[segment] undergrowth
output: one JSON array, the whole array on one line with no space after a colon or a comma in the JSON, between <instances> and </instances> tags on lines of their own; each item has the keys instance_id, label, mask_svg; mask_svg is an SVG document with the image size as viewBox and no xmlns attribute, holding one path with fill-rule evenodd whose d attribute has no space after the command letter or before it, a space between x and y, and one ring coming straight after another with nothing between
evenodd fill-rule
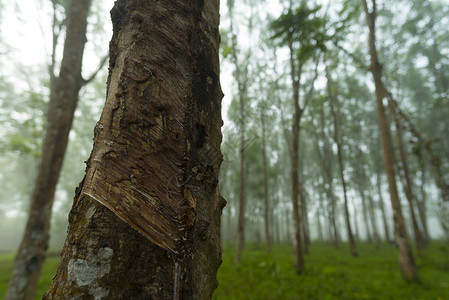
<instances>
[{"instance_id":1,"label":"undergrowth","mask_svg":"<svg viewBox=\"0 0 449 300\"><path fill-rule=\"evenodd\" d=\"M447 244L439 242L433 242L425 251L422 256L415 256L419 271L420 281L411 283L404 281L399 272L397 256L397 249L387 245L382 245L378 251L370 244L358 244L359 257L351 257L348 244L342 244L339 250L327 244L314 244L310 246L309 254L305 256L306 267L304 272L300 275L296 274L292 264L293 260L292 247L288 245L274 245L271 253L265 253L263 244L248 244L243 252L241 261L238 265L234 261L234 245L223 245L223 263L217 275L220 284L213 297L214 300L251 299L257 300L262 299L342 299L346 300L355 299L419 299L444 300L449 299L449 248ZM59 256L53 256L45 260L37 294L35 299L40 299L50 285L58 264ZM14 255L2 253L0 257L0 300L4 296L12 269Z\"/></svg>"}]
</instances>

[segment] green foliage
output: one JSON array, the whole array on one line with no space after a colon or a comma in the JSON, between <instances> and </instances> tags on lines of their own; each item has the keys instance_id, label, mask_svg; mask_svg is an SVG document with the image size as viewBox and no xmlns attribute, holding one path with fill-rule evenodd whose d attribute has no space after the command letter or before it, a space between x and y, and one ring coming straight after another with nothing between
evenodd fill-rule
<instances>
[{"instance_id":1,"label":"green foliage","mask_svg":"<svg viewBox=\"0 0 449 300\"><path fill-rule=\"evenodd\" d=\"M219 286L212 299L364 299L449 299L449 268L447 254L448 249L441 244L434 243L418 261L421 277L421 283L407 283L401 277L398 271L396 249L385 245L377 252L371 244L360 244L358 248L360 255L356 258L350 256L347 243L338 250L325 244L315 244L310 247L310 253L307 257L306 271L301 275L297 275L292 267L293 257L291 246L275 246L270 254L263 251L262 245L248 245L243 255L241 264L235 266L233 256L233 247L228 246L224 247L223 263L219 270L218 275Z\"/></svg>"},{"instance_id":2,"label":"green foliage","mask_svg":"<svg viewBox=\"0 0 449 300\"><path fill-rule=\"evenodd\" d=\"M326 51L326 43L330 38L326 32L326 18L318 16L317 12L321 9L321 5L311 9L304 4L295 10L289 10L281 15L279 18L271 22L270 26L273 33L272 38L279 41L279 44L284 45L299 43L299 47L296 54L300 62L305 62L318 52L322 51Z\"/></svg>"}]
</instances>

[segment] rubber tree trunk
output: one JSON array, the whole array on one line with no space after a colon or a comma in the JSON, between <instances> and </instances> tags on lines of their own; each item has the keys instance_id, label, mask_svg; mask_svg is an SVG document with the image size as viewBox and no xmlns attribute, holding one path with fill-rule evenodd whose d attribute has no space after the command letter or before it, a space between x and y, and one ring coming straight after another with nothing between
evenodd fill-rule
<instances>
[{"instance_id":1,"label":"rubber tree trunk","mask_svg":"<svg viewBox=\"0 0 449 300\"><path fill-rule=\"evenodd\" d=\"M74 114L78 100L78 93L83 83L81 72L83 54L86 37L87 17L91 0L85 0L75 1L71 0L67 12L67 20L66 35L59 76L55 78L51 85L49 105L47 115L47 126L42 151L42 155L30 203L30 210L24 235L15 259L13 271L5 298L9 300L24 299L33 299L37 288L38 281L48 245L52 209L55 191L62 166Z\"/></svg>"},{"instance_id":2,"label":"rubber tree trunk","mask_svg":"<svg viewBox=\"0 0 449 300\"><path fill-rule=\"evenodd\" d=\"M334 141L337 146L337 155L339 167L339 173L343 188L344 204L345 217L345 221L347 232L348 239L350 247L350 251L353 256L358 256L356 245L351 226L349 210L348 206L348 202L346 182L344 175L344 169L342 147L342 143L340 139L339 126L337 118L337 113L335 107L335 103L337 100L334 95L331 85L331 80L329 72L327 66L326 67L327 88L334 128Z\"/></svg>"},{"instance_id":3,"label":"rubber tree trunk","mask_svg":"<svg viewBox=\"0 0 449 300\"><path fill-rule=\"evenodd\" d=\"M321 138L324 144L324 155L322 155L320 160L322 161L324 171L328 185L326 192L329 200L331 209L330 212L330 222L332 227L333 235L333 245L338 249L340 243L339 238L337 222L337 210L336 203L333 186L333 180L332 159L333 157L331 147L329 143L326 138L325 129L325 125L324 110L322 106L320 108L320 114L321 126L320 130ZM318 143L316 148L319 148Z\"/></svg>"},{"instance_id":4,"label":"rubber tree trunk","mask_svg":"<svg viewBox=\"0 0 449 300\"><path fill-rule=\"evenodd\" d=\"M370 220L371 228L373 234L373 238L376 249L379 249L379 236L377 227L375 214L374 203L371 193L371 189L369 179L365 170L364 165L366 165L365 161L364 156L360 150L359 154L363 163L361 167L362 192L366 191L367 198L368 202L368 206L365 206L365 209L369 211L368 212ZM367 221L367 226L369 226L368 222L368 218L366 221ZM362 200L365 201L365 199Z\"/></svg>"},{"instance_id":5,"label":"rubber tree trunk","mask_svg":"<svg viewBox=\"0 0 449 300\"><path fill-rule=\"evenodd\" d=\"M292 125L291 162L291 187L292 191L291 195L292 207L293 235L294 253L294 266L297 272L301 274L304 269L304 262L301 231L301 222L298 202L300 190L298 166L299 152L300 123L303 110L301 110L299 103L299 95L300 79L299 81L300 71L296 72L295 60L294 59L295 53L293 49L292 41L289 41L291 75L293 95L292 99L294 108Z\"/></svg>"},{"instance_id":6,"label":"rubber tree trunk","mask_svg":"<svg viewBox=\"0 0 449 300\"><path fill-rule=\"evenodd\" d=\"M362 190L360 190L361 199L362 203L362 207L363 213L364 223L366 231L366 237L369 243L371 243L373 240L371 233L371 227L369 222L370 220L368 217L368 210L366 202L366 196L364 191Z\"/></svg>"},{"instance_id":7,"label":"rubber tree trunk","mask_svg":"<svg viewBox=\"0 0 449 300\"><path fill-rule=\"evenodd\" d=\"M382 187L380 172L381 171L376 168L376 182L379 199L379 204L381 211L382 215L382 219L384 227L385 241L389 244L391 241L389 230L384 203L382 192Z\"/></svg>"},{"instance_id":8,"label":"rubber tree trunk","mask_svg":"<svg viewBox=\"0 0 449 300\"><path fill-rule=\"evenodd\" d=\"M106 103L97 126L93 150L87 164L86 174L77 191L69 218L69 230L57 273L44 299L210 299L217 285L216 273L221 261L220 236L220 216L225 202L218 192L218 178L222 157L220 149L222 120L220 115L222 94L219 81L219 1L160 1L118 0L111 12L114 32L110 47L110 63Z\"/></svg>"},{"instance_id":9,"label":"rubber tree trunk","mask_svg":"<svg viewBox=\"0 0 449 300\"><path fill-rule=\"evenodd\" d=\"M417 249L421 255L425 246L423 237L420 229L418 223L417 217L415 211L415 207L416 198L412 188L412 184L410 172L408 166L408 161L406 151L405 151L402 139L402 125L399 120L397 112L393 102L389 100L389 108L396 128L395 133L396 144L397 144L404 180L403 185L406 197L408 201L410 213L412 224L415 240L415 244Z\"/></svg>"},{"instance_id":10,"label":"rubber tree trunk","mask_svg":"<svg viewBox=\"0 0 449 300\"><path fill-rule=\"evenodd\" d=\"M425 190L426 182L426 174L427 176L426 167L426 163L425 165L423 155L425 154L421 152L419 156L419 163L421 172L420 181L420 198L417 202L418 210L421 222L423 226L423 229L425 241L426 244L430 242L430 236L428 226L426 209L427 195Z\"/></svg>"},{"instance_id":11,"label":"rubber tree trunk","mask_svg":"<svg viewBox=\"0 0 449 300\"><path fill-rule=\"evenodd\" d=\"M261 144L262 150L263 175L264 185L264 225L265 247L267 252L271 252L270 239L270 233L269 226L270 228L269 217L269 213L270 209L269 204L268 183L267 164L266 150L265 123L265 113L261 108L260 114L262 134L262 146Z\"/></svg>"},{"instance_id":12,"label":"rubber tree trunk","mask_svg":"<svg viewBox=\"0 0 449 300\"><path fill-rule=\"evenodd\" d=\"M230 28L232 36L232 50L231 55L235 70L234 74L238 87L238 94L240 111L239 130L240 139L239 144L239 185L238 210L236 240L236 249L235 262L240 262L245 240L245 213L246 209L245 164L245 130L246 124L245 111L247 87L247 69L241 70L241 65L238 59L237 53L238 49L237 38L233 28L233 3L228 7L231 19Z\"/></svg>"},{"instance_id":13,"label":"rubber tree trunk","mask_svg":"<svg viewBox=\"0 0 449 300\"><path fill-rule=\"evenodd\" d=\"M379 249L380 245L380 242L378 230L376 220L374 204L374 201L370 191L368 191L369 212L371 222L374 241L376 249Z\"/></svg>"},{"instance_id":14,"label":"rubber tree trunk","mask_svg":"<svg viewBox=\"0 0 449 300\"><path fill-rule=\"evenodd\" d=\"M366 16L367 25L369 30L369 48L371 60L370 70L373 76L375 86L376 96L377 114L380 133L383 152L384 165L386 170L393 213L395 228L395 241L398 246L399 262L400 270L403 276L407 280L416 280L418 276L413 254L411 248L405 225L398 193L394 169L395 165L390 130L383 102L383 99L387 96L382 79L382 66L378 60L375 35L376 5L375 1L372 2L372 8L370 12L366 0L362 0L362 2Z\"/></svg>"}]
</instances>

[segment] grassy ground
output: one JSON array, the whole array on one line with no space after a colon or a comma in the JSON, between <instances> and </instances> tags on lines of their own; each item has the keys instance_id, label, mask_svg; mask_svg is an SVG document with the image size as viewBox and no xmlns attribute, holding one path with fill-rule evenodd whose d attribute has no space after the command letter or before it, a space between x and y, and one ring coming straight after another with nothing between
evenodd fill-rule
<instances>
[{"instance_id":1,"label":"grassy ground","mask_svg":"<svg viewBox=\"0 0 449 300\"><path fill-rule=\"evenodd\" d=\"M408 283L404 281L398 271L397 252L395 248L385 245L379 250L368 244L358 245L359 257L355 258L350 256L348 245L344 245L338 250L328 245L314 245L310 247L310 254L306 256L306 271L298 277L292 266L293 258L291 246L275 246L271 254L267 254L255 245L248 245L243 255L241 263L237 266L234 262L234 252L232 247L224 247L223 258L223 263L218 273L219 287L214 295L214 299L343 299L347 300L352 299L449 299L449 249L441 243L435 243L428 248L423 256L417 259L420 275L420 283Z\"/></svg>"},{"instance_id":2,"label":"grassy ground","mask_svg":"<svg viewBox=\"0 0 449 300\"><path fill-rule=\"evenodd\" d=\"M39 280L38 289L35 299L42 299L42 295L47 291L52 281L53 276L56 274L56 270L59 260L59 255L54 255L48 258L47 258L43 266L42 275ZM0 299L3 299L8 285L13 266L14 254L10 253L6 254L0 252Z\"/></svg>"},{"instance_id":3,"label":"grassy ground","mask_svg":"<svg viewBox=\"0 0 449 300\"><path fill-rule=\"evenodd\" d=\"M218 273L219 287L216 291L213 299L258 299L342 299L346 300L355 299L427 299L444 300L449 299L449 247L442 243L434 242L426 251L422 257L417 257L420 275L420 283L407 283L401 277L398 270L396 249L385 245L376 251L372 245L364 244L358 245L360 255L356 258L350 257L348 245L342 245L341 249L335 249L328 245L311 245L310 253L306 258L306 271L299 277L294 271L292 265L293 258L291 246L276 245L270 254L264 253L262 245L247 245L242 257L242 262L238 265L234 265L234 247L225 245L223 249L223 263ZM41 299L42 294L47 290L55 273L58 261L58 256L48 258L45 263L39 286L37 299ZM12 268L13 254L0 254L0 300L4 295Z\"/></svg>"}]
</instances>

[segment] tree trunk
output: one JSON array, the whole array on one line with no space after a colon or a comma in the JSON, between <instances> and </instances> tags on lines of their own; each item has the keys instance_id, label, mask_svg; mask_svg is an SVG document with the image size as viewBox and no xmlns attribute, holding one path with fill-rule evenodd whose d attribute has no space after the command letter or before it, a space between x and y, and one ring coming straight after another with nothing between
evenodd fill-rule
<instances>
[{"instance_id":1,"label":"tree trunk","mask_svg":"<svg viewBox=\"0 0 449 300\"><path fill-rule=\"evenodd\" d=\"M339 173L343 188L345 219L346 226L349 244L350 244L350 251L353 256L358 256L355 242L350 222L350 218L348 206L347 192L346 183L344 176L344 168L342 154L342 144L340 138L339 129L339 125L337 119L337 114L334 105L337 99L335 99L331 86L330 76L326 65L327 89L329 98L329 102L334 125L334 141L337 146L337 155L339 167Z\"/></svg>"},{"instance_id":2,"label":"tree trunk","mask_svg":"<svg viewBox=\"0 0 449 300\"><path fill-rule=\"evenodd\" d=\"M70 1L67 16L66 36L59 77L55 78L51 85L49 105L47 115L47 128L42 150L42 156L30 204L30 209L25 232L14 263L14 268L5 299L33 299L37 288L38 281L48 245L51 215L55 191L62 165L74 114L77 104L79 91L84 82L81 76L81 69L84 46L86 38L87 17L90 5L90 0L82 0L78 1Z\"/></svg>"},{"instance_id":3,"label":"tree trunk","mask_svg":"<svg viewBox=\"0 0 449 300\"><path fill-rule=\"evenodd\" d=\"M417 201L418 210L421 222L423 226L424 233L426 245L430 240L430 236L428 228L426 208L426 202L427 195L425 190L426 174L426 165L423 158L424 153L420 153L419 160L420 168L421 172L420 189L420 193L421 199Z\"/></svg>"},{"instance_id":4,"label":"tree trunk","mask_svg":"<svg viewBox=\"0 0 449 300\"><path fill-rule=\"evenodd\" d=\"M303 240L304 248L304 253L308 255L308 248L310 244L310 234L308 216L307 211L308 213L307 204L307 200L304 194L304 190L300 180L300 189L301 209L302 229L302 234L304 238Z\"/></svg>"},{"instance_id":5,"label":"tree trunk","mask_svg":"<svg viewBox=\"0 0 449 300\"><path fill-rule=\"evenodd\" d=\"M372 228L374 240L375 245L376 249L379 249L379 235L376 222L375 211L373 198L371 194L370 190L368 191L369 211ZM368 185L367 188L369 188Z\"/></svg>"},{"instance_id":6,"label":"tree trunk","mask_svg":"<svg viewBox=\"0 0 449 300\"><path fill-rule=\"evenodd\" d=\"M353 207L354 214L353 212L353 218L354 226L355 230L354 237L356 241L360 241L360 237L358 221L357 209L355 205Z\"/></svg>"},{"instance_id":7,"label":"tree trunk","mask_svg":"<svg viewBox=\"0 0 449 300\"><path fill-rule=\"evenodd\" d=\"M366 16L367 25L369 30L369 48L371 60L370 70L373 76L375 86L376 94L377 113L383 152L383 157L389 186L390 198L393 210L393 215L395 227L395 239L398 246L400 271L406 280L417 280L417 271L413 255L407 233L403 216L396 183L394 166L395 164L389 126L386 116L383 100L386 95L386 92L382 80L382 66L379 62L377 54L375 35L376 3L375 0L372 3L372 10L370 13L366 0L362 0L362 2Z\"/></svg>"},{"instance_id":8,"label":"tree trunk","mask_svg":"<svg viewBox=\"0 0 449 300\"><path fill-rule=\"evenodd\" d=\"M245 209L246 204L245 181L245 158L244 154L245 148L245 102L247 86L246 83L246 78L242 79L239 61L237 55L237 38L233 29L233 4L229 7L229 11L231 18L230 28L232 36L232 59L235 69L235 76L238 86L238 92L240 111L240 126L239 131L240 135L239 150L239 195L237 224L236 241L236 249L235 262L240 262L245 240Z\"/></svg>"},{"instance_id":9,"label":"tree trunk","mask_svg":"<svg viewBox=\"0 0 449 300\"><path fill-rule=\"evenodd\" d=\"M395 124L396 128L395 133L395 137L398 148L399 155L404 178L405 178L405 182L403 182L403 185L406 197L408 201L410 213L415 240L416 247L419 253L422 254L424 247L424 241L420 230L415 212L414 206L416 199L412 189L412 183L408 166L407 155L404 148L402 138L402 128L398 116L396 109L392 101L389 101L389 108Z\"/></svg>"},{"instance_id":10,"label":"tree trunk","mask_svg":"<svg viewBox=\"0 0 449 300\"><path fill-rule=\"evenodd\" d=\"M362 204L363 214L365 228L366 228L367 239L370 244L373 240L371 233L370 225L369 223L370 219L368 217L368 210L366 202L366 198L365 193L363 189L361 189L360 192Z\"/></svg>"},{"instance_id":11,"label":"tree trunk","mask_svg":"<svg viewBox=\"0 0 449 300\"><path fill-rule=\"evenodd\" d=\"M321 242L325 241L324 240L323 230L323 226L321 223L321 215L322 207L321 202L322 204L322 199L319 199L320 206L319 207L317 212L316 213L316 218L318 233L318 240Z\"/></svg>"},{"instance_id":12,"label":"tree trunk","mask_svg":"<svg viewBox=\"0 0 449 300\"><path fill-rule=\"evenodd\" d=\"M270 244L269 223L269 213L270 207L269 209L268 188L268 181L267 166L266 149L265 126L265 117L264 112L261 108L261 113L262 138L262 155L264 186L264 222L265 244L266 252L270 252Z\"/></svg>"},{"instance_id":13,"label":"tree trunk","mask_svg":"<svg viewBox=\"0 0 449 300\"><path fill-rule=\"evenodd\" d=\"M110 46L110 63L106 103L100 120L97 124L94 147L88 162L85 178L77 190L69 220L69 231L56 276L43 299L210 299L217 285L216 273L221 261L220 236L220 215L225 202L218 194L218 176L222 157L220 149L222 120L220 114L222 93L219 82L218 44L219 2L215 1L162 1L118 0L111 12L115 31Z\"/></svg>"},{"instance_id":14,"label":"tree trunk","mask_svg":"<svg viewBox=\"0 0 449 300\"><path fill-rule=\"evenodd\" d=\"M381 180L380 171L379 169L378 171L376 166L376 182L379 199L379 203L382 215L382 217L384 228L385 239L388 244L392 241L391 240L389 232L389 228L388 224L384 205L383 200L381 184Z\"/></svg>"},{"instance_id":15,"label":"tree trunk","mask_svg":"<svg viewBox=\"0 0 449 300\"><path fill-rule=\"evenodd\" d=\"M241 254L243 250L245 237L244 238L245 228L245 179L244 156L245 144L245 135L244 128L245 124L244 111L244 100L243 96L239 96L240 100L240 108L241 114L240 131L239 166L239 202L238 206L239 208L238 212L237 227L236 253L235 260L236 262L240 262Z\"/></svg>"},{"instance_id":16,"label":"tree trunk","mask_svg":"<svg viewBox=\"0 0 449 300\"><path fill-rule=\"evenodd\" d=\"M294 108L292 128L291 171L291 184L292 192L291 196L292 206L293 236L294 238L293 242L294 246L294 263L297 273L301 273L304 269L304 260L302 251L301 230L300 225L301 221L300 218L298 201L299 199L299 181L298 166L299 144L299 138L300 122L302 111L299 105L299 74L297 74L294 59L294 53L292 41L289 41L290 59L291 75L293 95L292 99Z\"/></svg>"}]
</instances>

